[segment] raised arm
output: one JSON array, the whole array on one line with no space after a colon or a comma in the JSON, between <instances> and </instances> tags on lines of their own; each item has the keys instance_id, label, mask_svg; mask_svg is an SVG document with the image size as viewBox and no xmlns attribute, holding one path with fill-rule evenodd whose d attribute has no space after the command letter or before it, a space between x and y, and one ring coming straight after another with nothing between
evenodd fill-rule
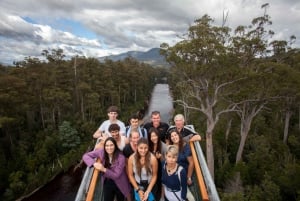
<instances>
[{"instance_id":1,"label":"raised arm","mask_svg":"<svg viewBox=\"0 0 300 201\"><path fill-rule=\"evenodd\" d=\"M190 140L191 141L200 141L201 139L201 138L200 134L197 134L197 133L191 137Z\"/></svg>"},{"instance_id":2,"label":"raised arm","mask_svg":"<svg viewBox=\"0 0 300 201\"><path fill-rule=\"evenodd\" d=\"M124 171L125 169L125 158L120 152L119 155L117 159L117 161L115 161L113 166L110 167L112 168L106 169L108 168L103 169L104 174L105 176L114 180L117 180Z\"/></svg>"},{"instance_id":3,"label":"raised arm","mask_svg":"<svg viewBox=\"0 0 300 201\"><path fill-rule=\"evenodd\" d=\"M101 150L102 151L104 150L98 149L97 150L85 153L82 158L85 163L88 167L92 167L95 162L95 159L99 157L100 157Z\"/></svg>"},{"instance_id":4,"label":"raised arm","mask_svg":"<svg viewBox=\"0 0 300 201\"><path fill-rule=\"evenodd\" d=\"M98 128L93 135L93 138L98 138L102 136L102 133L99 128Z\"/></svg>"}]
</instances>

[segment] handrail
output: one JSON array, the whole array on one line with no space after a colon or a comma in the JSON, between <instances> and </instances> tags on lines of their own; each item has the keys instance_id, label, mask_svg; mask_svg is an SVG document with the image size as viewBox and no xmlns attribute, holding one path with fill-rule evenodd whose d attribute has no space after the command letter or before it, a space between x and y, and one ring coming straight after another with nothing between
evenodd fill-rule
<instances>
[{"instance_id":1,"label":"handrail","mask_svg":"<svg viewBox=\"0 0 300 201\"><path fill-rule=\"evenodd\" d=\"M202 201L209 201L209 197L207 191L207 190L203 177L200 166L198 160L194 145L194 143L192 142L190 142L190 145L193 159L194 163L194 169L197 176L198 186L199 184L200 190Z\"/></svg>"},{"instance_id":2,"label":"handrail","mask_svg":"<svg viewBox=\"0 0 300 201\"><path fill-rule=\"evenodd\" d=\"M86 199L86 201L92 201L93 199L96 186L99 174L99 170L94 168L93 174L89 187ZM97 159L97 162L101 160Z\"/></svg>"},{"instance_id":3,"label":"handrail","mask_svg":"<svg viewBox=\"0 0 300 201\"><path fill-rule=\"evenodd\" d=\"M83 201L86 199L84 199L88 193L89 188L90 188L92 176L94 173L94 168L88 168L88 166L85 170L84 175L83 177L80 185L76 195L75 201ZM98 142L99 143L100 140L98 138L94 146L96 146ZM95 148L94 149L95 151Z\"/></svg>"},{"instance_id":4,"label":"handrail","mask_svg":"<svg viewBox=\"0 0 300 201\"><path fill-rule=\"evenodd\" d=\"M194 143L195 149L198 155L199 164L200 164L203 175L204 180L207 187L207 191L209 196L209 200L212 201L220 201L220 199L217 191L216 188L215 184L212 178L208 168L207 165L206 161L204 156L199 142L197 141L195 142Z\"/></svg>"},{"instance_id":5,"label":"handrail","mask_svg":"<svg viewBox=\"0 0 300 201\"><path fill-rule=\"evenodd\" d=\"M82 195L86 192L84 192L86 188L85 185L86 187L86 183L84 181L88 180L88 178L90 174L90 169L86 169L84 172L81 182L76 195L75 201L81 201Z\"/></svg>"}]
</instances>

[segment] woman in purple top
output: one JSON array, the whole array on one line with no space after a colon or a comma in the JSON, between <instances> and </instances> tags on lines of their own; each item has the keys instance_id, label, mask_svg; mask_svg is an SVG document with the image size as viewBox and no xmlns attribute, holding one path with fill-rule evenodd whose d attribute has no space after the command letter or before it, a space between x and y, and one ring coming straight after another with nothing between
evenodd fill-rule
<instances>
[{"instance_id":1,"label":"woman in purple top","mask_svg":"<svg viewBox=\"0 0 300 201\"><path fill-rule=\"evenodd\" d=\"M104 198L105 201L114 201L115 196L118 201L122 201L126 198L130 198L130 186L128 178L126 174L125 163L125 158L121 151L118 149L116 141L112 137L108 137L104 143L104 149L99 149L84 154L83 159L87 166L92 167L92 166L97 169L102 173L102 177ZM96 162L96 158L100 158L100 162Z\"/></svg>"}]
</instances>

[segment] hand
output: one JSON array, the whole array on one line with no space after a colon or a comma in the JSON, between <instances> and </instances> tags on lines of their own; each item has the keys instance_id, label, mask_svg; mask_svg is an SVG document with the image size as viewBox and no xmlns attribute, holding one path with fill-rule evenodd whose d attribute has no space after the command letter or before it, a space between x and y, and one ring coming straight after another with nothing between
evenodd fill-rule
<instances>
[{"instance_id":1,"label":"hand","mask_svg":"<svg viewBox=\"0 0 300 201\"><path fill-rule=\"evenodd\" d=\"M93 165L95 169L99 170L100 171L102 170L100 169L104 166L99 162L95 162Z\"/></svg>"},{"instance_id":2,"label":"hand","mask_svg":"<svg viewBox=\"0 0 300 201\"><path fill-rule=\"evenodd\" d=\"M189 186L193 184L191 183L193 183L191 179L187 179L187 185Z\"/></svg>"},{"instance_id":3,"label":"hand","mask_svg":"<svg viewBox=\"0 0 300 201\"><path fill-rule=\"evenodd\" d=\"M96 162L95 164L94 162L94 167L98 170L104 172L105 172L105 168L102 163L98 162Z\"/></svg>"},{"instance_id":4,"label":"hand","mask_svg":"<svg viewBox=\"0 0 300 201\"><path fill-rule=\"evenodd\" d=\"M144 194L142 201L147 201L149 194L149 192L147 191L145 191Z\"/></svg>"},{"instance_id":5,"label":"hand","mask_svg":"<svg viewBox=\"0 0 300 201\"><path fill-rule=\"evenodd\" d=\"M195 141L201 141L201 137L198 133L197 135L194 135L191 139L190 137L190 141L194 142Z\"/></svg>"},{"instance_id":6,"label":"hand","mask_svg":"<svg viewBox=\"0 0 300 201\"><path fill-rule=\"evenodd\" d=\"M162 155L161 154L160 152L156 152L155 155L157 159L160 159Z\"/></svg>"},{"instance_id":7,"label":"hand","mask_svg":"<svg viewBox=\"0 0 300 201\"><path fill-rule=\"evenodd\" d=\"M140 190L139 189L138 194L139 196L141 201L143 200L144 195L144 191Z\"/></svg>"}]
</instances>

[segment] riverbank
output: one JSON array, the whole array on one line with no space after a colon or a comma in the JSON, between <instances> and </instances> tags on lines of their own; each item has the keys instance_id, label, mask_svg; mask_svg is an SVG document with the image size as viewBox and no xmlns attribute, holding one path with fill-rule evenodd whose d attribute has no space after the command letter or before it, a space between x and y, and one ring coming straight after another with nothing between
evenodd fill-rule
<instances>
[{"instance_id":1,"label":"riverbank","mask_svg":"<svg viewBox=\"0 0 300 201\"><path fill-rule=\"evenodd\" d=\"M66 172L62 171L56 175L52 177L50 181L44 185L39 187L33 191L29 194L21 197L16 200L17 201L39 201L44 200L59 201L74 200L74 196L80 184L84 171L86 167L84 164L78 164L71 166ZM46 196L47 198L44 197Z\"/></svg>"}]
</instances>

